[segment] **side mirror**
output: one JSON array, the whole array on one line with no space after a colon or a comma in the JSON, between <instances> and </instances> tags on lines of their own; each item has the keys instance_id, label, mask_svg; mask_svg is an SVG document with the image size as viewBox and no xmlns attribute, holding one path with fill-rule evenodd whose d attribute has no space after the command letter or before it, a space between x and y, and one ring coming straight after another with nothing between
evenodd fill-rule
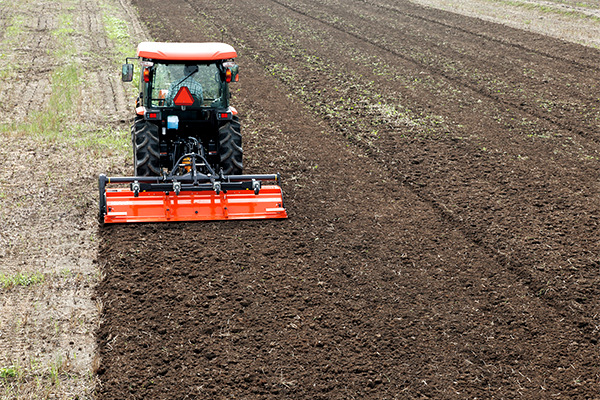
<instances>
[{"instance_id":1,"label":"side mirror","mask_svg":"<svg viewBox=\"0 0 600 400\"><path fill-rule=\"evenodd\" d=\"M122 81L125 82L131 82L133 79L134 66L131 64L127 63L122 65Z\"/></svg>"}]
</instances>

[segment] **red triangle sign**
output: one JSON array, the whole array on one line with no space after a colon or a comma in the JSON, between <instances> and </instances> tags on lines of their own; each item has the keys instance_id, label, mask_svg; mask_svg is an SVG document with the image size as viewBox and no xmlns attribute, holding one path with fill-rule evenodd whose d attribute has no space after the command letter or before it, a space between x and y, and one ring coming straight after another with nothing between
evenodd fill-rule
<instances>
[{"instance_id":1,"label":"red triangle sign","mask_svg":"<svg viewBox=\"0 0 600 400\"><path fill-rule=\"evenodd\" d=\"M174 104L178 106L189 106L193 105L194 101L194 99L188 87L183 86L179 90L173 100Z\"/></svg>"}]
</instances>

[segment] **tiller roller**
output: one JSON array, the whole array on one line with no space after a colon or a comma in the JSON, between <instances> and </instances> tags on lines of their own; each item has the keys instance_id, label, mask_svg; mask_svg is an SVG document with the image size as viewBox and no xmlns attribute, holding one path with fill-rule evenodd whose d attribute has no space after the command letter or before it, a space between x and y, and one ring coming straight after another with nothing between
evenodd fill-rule
<instances>
[{"instance_id":1,"label":"tiller roller","mask_svg":"<svg viewBox=\"0 0 600 400\"><path fill-rule=\"evenodd\" d=\"M101 223L158 222L282 218L287 217L282 195L280 174L266 175L243 175L243 157L241 127L237 110L231 106L229 84L239 80L239 66L232 61L237 55L232 46L221 43L159 43L145 42L138 45L137 58L141 67L139 96L136 102L136 114L131 131L132 137L134 177L99 177L99 210ZM123 82L132 82L134 66L127 59L122 69Z\"/></svg>"},{"instance_id":2,"label":"tiller roller","mask_svg":"<svg viewBox=\"0 0 600 400\"><path fill-rule=\"evenodd\" d=\"M183 175L166 175L162 177L108 177L104 175L99 176L100 212L103 223L156 222L250 219L287 218L281 187L281 179L279 174L269 175L227 175L211 173L205 174L198 172L194 160L203 159L200 155L192 153L184 155L183 159L192 160L191 165L180 164L191 171ZM128 187L107 187L114 184L129 184ZM272 185L263 185L263 181L274 181Z\"/></svg>"}]
</instances>

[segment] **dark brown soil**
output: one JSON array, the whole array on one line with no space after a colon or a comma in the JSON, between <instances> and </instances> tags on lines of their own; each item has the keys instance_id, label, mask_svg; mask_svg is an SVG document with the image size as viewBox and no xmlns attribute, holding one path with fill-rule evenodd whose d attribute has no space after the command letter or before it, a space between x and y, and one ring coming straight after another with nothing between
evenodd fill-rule
<instances>
[{"instance_id":1,"label":"dark brown soil","mask_svg":"<svg viewBox=\"0 0 600 400\"><path fill-rule=\"evenodd\" d=\"M289 220L106 226L101 232L100 261L106 275L97 292L105 307L99 336L101 399L266 398L600 398L598 341L600 322L598 306L600 257L599 113L600 51L485 22L393 0L270 0L213 2L208 0L152 0L135 3L156 40L187 41L223 40L237 47L243 75L234 100L242 116L248 172L282 172Z\"/></svg>"}]
</instances>

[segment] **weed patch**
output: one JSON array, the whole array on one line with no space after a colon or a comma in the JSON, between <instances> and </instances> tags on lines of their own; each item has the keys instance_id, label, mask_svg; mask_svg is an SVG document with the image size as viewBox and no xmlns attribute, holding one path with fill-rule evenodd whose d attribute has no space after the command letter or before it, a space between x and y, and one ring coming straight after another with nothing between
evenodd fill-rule
<instances>
[{"instance_id":1,"label":"weed patch","mask_svg":"<svg viewBox=\"0 0 600 400\"><path fill-rule=\"evenodd\" d=\"M12 275L0 274L0 286L7 288L11 288L17 286L28 286L43 283L45 280L45 275L41 273L33 273L19 272Z\"/></svg>"}]
</instances>

